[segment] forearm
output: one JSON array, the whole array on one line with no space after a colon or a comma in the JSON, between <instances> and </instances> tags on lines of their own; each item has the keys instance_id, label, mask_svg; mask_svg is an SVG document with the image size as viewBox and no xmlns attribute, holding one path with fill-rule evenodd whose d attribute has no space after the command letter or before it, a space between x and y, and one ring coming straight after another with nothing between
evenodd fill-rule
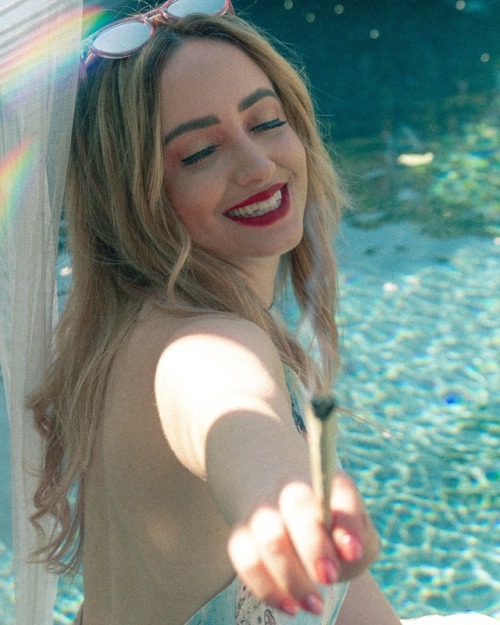
<instances>
[{"instance_id":1,"label":"forearm","mask_svg":"<svg viewBox=\"0 0 500 625\"><path fill-rule=\"evenodd\" d=\"M217 506L230 526L247 519L257 506L266 505L277 506L282 489L288 483L295 481L309 482L307 447L305 443L291 427L269 414L269 410L262 409L259 413L235 412L217 419L207 436L206 453L207 480Z\"/></svg>"}]
</instances>

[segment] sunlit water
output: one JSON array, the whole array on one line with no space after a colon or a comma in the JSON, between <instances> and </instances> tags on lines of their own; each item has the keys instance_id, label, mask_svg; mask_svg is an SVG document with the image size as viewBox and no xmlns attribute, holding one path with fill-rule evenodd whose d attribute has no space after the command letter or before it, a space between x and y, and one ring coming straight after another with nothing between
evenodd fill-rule
<instances>
[{"instance_id":1,"label":"sunlit water","mask_svg":"<svg viewBox=\"0 0 500 625\"><path fill-rule=\"evenodd\" d=\"M418 229L405 225L384 227L369 234L349 230L343 252L342 309L345 372L339 384L339 394L345 405L362 416L369 416L380 430L347 417L343 419L343 440L341 445L347 467L357 476L383 539L383 553L373 572L401 616L457 612L471 610L492 614L499 612L500 585L499 540L498 443L500 406L499 333L500 304L498 299L500 247L494 240L467 238L438 242L418 235ZM363 250L380 245L380 253L362 257Z\"/></svg>"},{"instance_id":2,"label":"sunlit water","mask_svg":"<svg viewBox=\"0 0 500 625\"><path fill-rule=\"evenodd\" d=\"M429 224L406 220L363 229L345 224L339 237L338 250L341 272L341 298L340 321L344 370L335 389L341 404L359 416L342 416L339 452L345 466L356 478L383 538L383 552L372 571L402 619L429 614L448 614L470 610L500 617L500 580L498 516L499 507L497 446L500 413L499 318L500 241L494 229L499 209L493 205L481 236L467 234L467 226L444 238L436 237L443 214L434 218L432 236L428 236ZM0 624L13 623L13 588L9 508L3 503L0 513ZM80 580L62 587L57 606L56 623L70 623L81 599ZM5 443L0 446L0 501L8 499L8 457ZM410 187L402 200L420 206L419 193ZM0 433L4 442L7 435L5 410L1 410ZM495 186L499 170L493 166L487 169ZM62 286L68 278L61 277Z\"/></svg>"}]
</instances>

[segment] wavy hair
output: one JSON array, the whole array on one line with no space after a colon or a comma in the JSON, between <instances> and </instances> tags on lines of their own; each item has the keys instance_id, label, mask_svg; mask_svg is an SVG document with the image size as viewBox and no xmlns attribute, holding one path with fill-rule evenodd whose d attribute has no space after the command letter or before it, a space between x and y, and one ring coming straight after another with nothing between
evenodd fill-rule
<instances>
[{"instance_id":1,"label":"wavy hair","mask_svg":"<svg viewBox=\"0 0 500 625\"><path fill-rule=\"evenodd\" d=\"M293 68L254 27L234 16L212 17L193 15L167 27L160 26L139 54L122 60L99 59L79 83L64 208L72 260L72 284L66 306L55 335L54 358L39 389L29 399L38 430L47 441L45 463L35 497L36 512L31 519L41 532L41 519L48 515L55 518L53 530L35 556L57 572L75 572L81 561L83 542L84 483L109 372L115 354L146 300L174 314L190 315L206 311L229 312L256 323L268 333L282 358L303 379L323 391L330 389L337 364L337 333L336 324L337 274L331 247L344 197L317 127L313 104L301 72ZM292 292L303 317L307 319L320 355L319 366L314 365L308 353L277 318L261 304L233 266L197 248L164 194L159 90L160 74L174 52L189 38L223 40L243 50L269 77L282 103L288 121L306 148L308 191L303 238L297 247L282 258L276 293ZM70 505L71 493L76 486L76 502Z\"/></svg>"}]
</instances>

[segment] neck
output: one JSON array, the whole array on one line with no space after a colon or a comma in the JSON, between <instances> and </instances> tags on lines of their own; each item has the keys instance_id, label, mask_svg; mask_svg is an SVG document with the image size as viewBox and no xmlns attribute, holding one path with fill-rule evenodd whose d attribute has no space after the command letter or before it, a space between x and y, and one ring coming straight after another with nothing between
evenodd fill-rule
<instances>
[{"instance_id":1,"label":"neck","mask_svg":"<svg viewBox=\"0 0 500 625\"><path fill-rule=\"evenodd\" d=\"M279 263L279 258L264 258L258 259L251 263L239 268L244 275L249 285L261 302L265 308L270 308L274 300L275 284Z\"/></svg>"}]
</instances>

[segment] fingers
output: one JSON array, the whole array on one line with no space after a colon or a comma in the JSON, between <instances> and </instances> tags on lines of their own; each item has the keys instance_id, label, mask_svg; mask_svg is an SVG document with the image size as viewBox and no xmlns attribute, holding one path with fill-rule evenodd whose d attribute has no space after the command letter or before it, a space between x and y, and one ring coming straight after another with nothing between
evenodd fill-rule
<instances>
[{"instance_id":1,"label":"fingers","mask_svg":"<svg viewBox=\"0 0 500 625\"><path fill-rule=\"evenodd\" d=\"M293 615L301 608L320 615L322 608L322 603L313 581L308 575L296 552L280 512L271 508L263 507L258 509L248 524L243 524L234 529L229 545L229 552L237 573L253 594L266 603Z\"/></svg>"},{"instance_id":2,"label":"fingers","mask_svg":"<svg viewBox=\"0 0 500 625\"><path fill-rule=\"evenodd\" d=\"M233 531L229 543L229 554L238 575L256 597L268 604L279 608L283 605L287 597L286 593L278 588L263 562L251 531L246 525L239 525Z\"/></svg>"},{"instance_id":3,"label":"fingers","mask_svg":"<svg viewBox=\"0 0 500 625\"><path fill-rule=\"evenodd\" d=\"M329 584L338 581L340 563L330 536L322 522L321 513L315 496L309 485L298 482L289 484L282 491L280 497L280 509L290 537L299 558L309 578L318 583Z\"/></svg>"},{"instance_id":4,"label":"fingers","mask_svg":"<svg viewBox=\"0 0 500 625\"><path fill-rule=\"evenodd\" d=\"M352 479L345 474L341 472L335 478L333 488L332 507L334 519L332 536L335 547L343 563L340 574L340 580L352 578L358 574L367 567L378 557L380 549L380 540L373 524L366 510L362 499Z\"/></svg>"},{"instance_id":5,"label":"fingers","mask_svg":"<svg viewBox=\"0 0 500 625\"><path fill-rule=\"evenodd\" d=\"M367 514L362 500L352 480L341 472L334 479L332 505L334 524L330 531L323 525L321 511L314 493L308 484L300 482L289 483L281 490L277 507L265 506L259 507L248 521L239 525L233 529L229 545L229 551L232 562L239 576L257 598L290 614L294 614L301 608L319 615L322 610L321 599L315 584L328 584L349 579L361 573L377 557L379 549L378 536Z\"/></svg>"}]
</instances>

